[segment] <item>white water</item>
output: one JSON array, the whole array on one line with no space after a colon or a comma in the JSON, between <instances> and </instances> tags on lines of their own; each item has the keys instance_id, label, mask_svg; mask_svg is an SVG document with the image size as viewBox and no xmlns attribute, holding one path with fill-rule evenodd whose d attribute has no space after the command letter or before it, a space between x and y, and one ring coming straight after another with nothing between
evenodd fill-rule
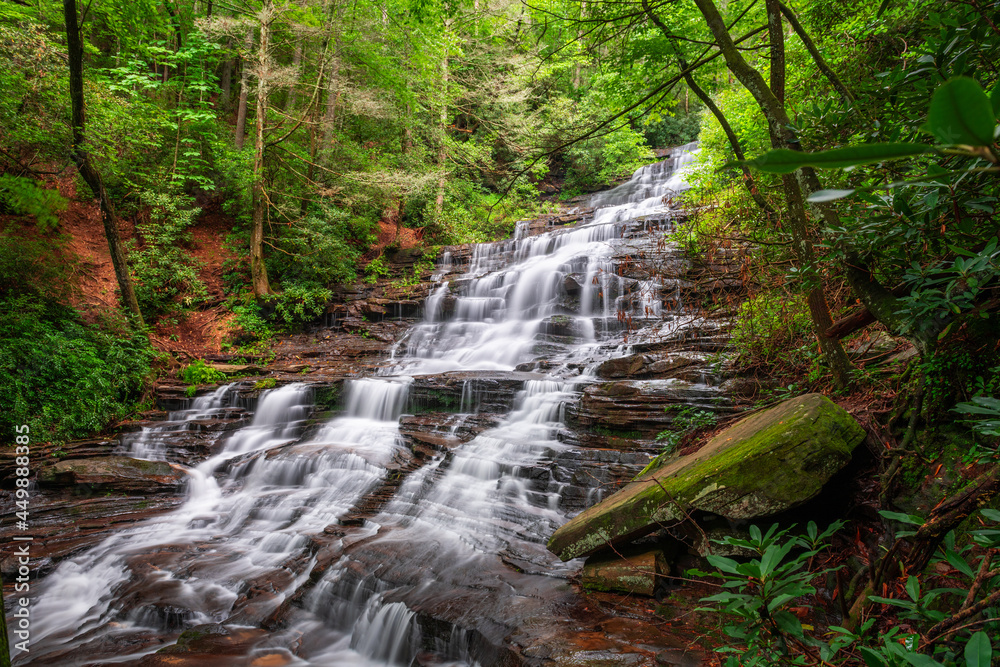
<instances>
[{"instance_id":1,"label":"white water","mask_svg":"<svg viewBox=\"0 0 1000 667\"><path fill-rule=\"evenodd\" d=\"M470 628L482 617L511 618L543 612L545 597L562 586L559 577L573 569L544 550L545 539L568 517L560 507L561 487L546 472L555 456L568 448L561 441L567 404L576 399L575 380L555 375L526 381L513 410L494 427L410 473L382 509L335 545L344 552L314 583L309 583L327 530L388 477L387 467L402 450L398 425L414 375L452 371L508 371L542 357L559 362L587 362L628 353L612 323L627 315L638 320L662 315L661 285L653 281L633 281L614 274L613 244L643 216L671 214L663 198L684 185L672 167L660 164L639 169L627 184L596 197L593 220L574 229L529 236L523 224L513 240L478 246L456 292L444 280L427 301L425 321L413 327L395 352L384 376L345 382L344 414L303 438L311 403L310 387L299 384L268 391L260 399L251 424L232 433L211 457L191 470L186 502L178 509L118 533L83 554L63 562L45 581L33 608L32 656L50 664L80 664L95 656L116 659L115 638L154 634L173 636L185 628L211 622L254 626L296 595L304 594L289 613L295 622L269 637L268 645L295 653L295 665L410 665L422 642L415 605L467 618ZM130 443L131 456L168 459L170 434L229 405L226 387L158 427L147 428ZM470 665L467 633L455 624L452 639L440 647L446 658ZM468 382L463 390L461 411L473 411L479 399ZM441 310L450 293L455 311L447 318ZM441 280L451 263L449 255L435 277ZM580 285L575 298L567 285L572 279Z\"/></svg>"}]
</instances>

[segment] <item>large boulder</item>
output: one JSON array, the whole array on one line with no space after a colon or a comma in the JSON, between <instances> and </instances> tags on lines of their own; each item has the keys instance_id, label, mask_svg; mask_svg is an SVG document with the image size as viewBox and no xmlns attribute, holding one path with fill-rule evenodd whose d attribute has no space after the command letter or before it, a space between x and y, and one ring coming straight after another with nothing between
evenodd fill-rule
<instances>
[{"instance_id":1,"label":"large boulder","mask_svg":"<svg viewBox=\"0 0 1000 667\"><path fill-rule=\"evenodd\" d=\"M849 462L853 449L865 438L865 431L851 415L820 394L808 394L786 401L769 410L749 416L713 438L697 452L668 460L660 467L643 474L620 491L583 512L556 531L547 547L563 560L588 555L609 544L618 544L648 533L662 525L680 522L695 508L731 519L750 519L774 514L796 506L815 496L830 477Z\"/></svg>"}]
</instances>

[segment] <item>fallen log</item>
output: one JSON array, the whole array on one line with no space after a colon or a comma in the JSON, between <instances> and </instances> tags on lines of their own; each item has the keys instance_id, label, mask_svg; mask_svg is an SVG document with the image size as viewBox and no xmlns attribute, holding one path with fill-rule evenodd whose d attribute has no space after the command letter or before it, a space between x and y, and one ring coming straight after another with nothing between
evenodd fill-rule
<instances>
[{"instance_id":1,"label":"fallen log","mask_svg":"<svg viewBox=\"0 0 1000 667\"><path fill-rule=\"evenodd\" d=\"M827 338L841 339L875 322L877 320L866 307L862 306L855 309L845 316L837 320L826 330L825 334ZM894 296L899 297L905 294L909 291L909 287L905 285L898 285L890 291Z\"/></svg>"}]
</instances>

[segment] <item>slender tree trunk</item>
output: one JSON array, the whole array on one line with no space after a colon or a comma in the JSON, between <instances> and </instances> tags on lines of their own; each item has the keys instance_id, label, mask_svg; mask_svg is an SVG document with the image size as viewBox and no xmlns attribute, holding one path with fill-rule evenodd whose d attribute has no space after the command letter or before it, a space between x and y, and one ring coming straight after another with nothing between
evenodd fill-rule
<instances>
[{"instance_id":1,"label":"slender tree trunk","mask_svg":"<svg viewBox=\"0 0 1000 667\"><path fill-rule=\"evenodd\" d=\"M445 163L447 156L446 140L447 136L448 104L449 73L450 19L444 19L444 48L440 66L441 78L440 82L441 90L441 101L439 113L439 140L437 162L442 173L438 183L438 190L435 202L435 216L438 221L442 217L446 180L444 174Z\"/></svg>"},{"instance_id":2,"label":"slender tree trunk","mask_svg":"<svg viewBox=\"0 0 1000 667\"><path fill-rule=\"evenodd\" d=\"M264 131L268 106L270 53L270 29L274 13L273 1L265 0L260 15L260 35L256 68L257 83L252 196L252 224L250 246L250 257L252 285L255 296L260 297L271 293L263 253L263 234L264 222L268 208L268 203L264 185L264 164L265 152Z\"/></svg>"},{"instance_id":3,"label":"slender tree trunk","mask_svg":"<svg viewBox=\"0 0 1000 667\"><path fill-rule=\"evenodd\" d=\"M68 50L70 92L73 129L73 158L81 175L100 202L103 223L111 257L120 291L122 303L126 310L132 314L140 327L145 326L129 273L126 259L118 231L118 219L113 205L108 196L99 173L93 165L85 148L85 107L82 70L83 50L78 21L75 0L63 0Z\"/></svg>"},{"instance_id":4,"label":"slender tree trunk","mask_svg":"<svg viewBox=\"0 0 1000 667\"><path fill-rule=\"evenodd\" d=\"M726 61L728 68L753 96L768 122L773 147L801 150L801 145L790 127L791 123L784 106L784 36L781 25L780 10L777 0L766 0L769 32L771 40L771 86L767 83L761 73L749 65L737 48L718 10L712 0L694 0L707 23ZM826 357L837 386L848 386L851 382L850 374L851 364L839 341L824 335L832 322L821 288L817 287L810 290L806 300L821 349ZM788 209L789 229L792 235L792 248L801 267L808 270L814 266L814 253L804 205L804 198L796 176L788 175L782 178ZM816 275L813 280L820 281Z\"/></svg>"},{"instance_id":5,"label":"slender tree trunk","mask_svg":"<svg viewBox=\"0 0 1000 667\"><path fill-rule=\"evenodd\" d=\"M235 132L235 145L238 151L243 149L245 140L249 82L249 57L242 57L241 69L240 92L237 113L237 118ZM244 44L244 53L248 55L253 45L254 30L250 28L247 33Z\"/></svg>"},{"instance_id":6,"label":"slender tree trunk","mask_svg":"<svg viewBox=\"0 0 1000 667\"><path fill-rule=\"evenodd\" d=\"M220 76L220 86L221 90L220 105L224 108L228 110L231 98L232 90L232 78L234 67L234 59L230 58L224 61L222 65L222 70ZM226 46L227 52L232 46L232 40L229 39Z\"/></svg>"},{"instance_id":7,"label":"slender tree trunk","mask_svg":"<svg viewBox=\"0 0 1000 667\"><path fill-rule=\"evenodd\" d=\"M831 84L842 96L847 102L854 102L854 97L852 93L829 66L810 37L789 7L783 3L779 3L780 10L808 50L814 62L820 70L827 78Z\"/></svg>"},{"instance_id":8,"label":"slender tree trunk","mask_svg":"<svg viewBox=\"0 0 1000 667\"><path fill-rule=\"evenodd\" d=\"M300 70L303 52L303 44L304 38L300 38L296 43L295 49L293 55L292 66L295 70L294 79L285 100L284 111L290 114L294 109L297 96L297 86L300 79Z\"/></svg>"}]
</instances>

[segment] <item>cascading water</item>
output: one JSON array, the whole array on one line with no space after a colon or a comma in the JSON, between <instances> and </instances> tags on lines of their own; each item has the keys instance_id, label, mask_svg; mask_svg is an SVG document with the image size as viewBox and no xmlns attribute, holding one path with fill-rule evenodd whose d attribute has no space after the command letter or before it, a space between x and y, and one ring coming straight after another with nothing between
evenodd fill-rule
<instances>
[{"instance_id":1,"label":"cascading water","mask_svg":"<svg viewBox=\"0 0 1000 667\"><path fill-rule=\"evenodd\" d=\"M637 321L661 317L661 286L654 278L635 280L615 273L614 243L646 228L649 217L670 218L669 196L685 187L676 170L683 158L640 168L628 183L595 197L593 219L577 228L530 236L524 224L512 240L478 246L454 291L440 269L434 279L442 281L425 304L425 320L411 328L380 376L345 381L344 412L317 429L309 427L311 388L301 383L266 392L259 400L251 423L218 442L215 453L189 471L188 499L179 509L144 522L63 563L46 580L36 604L32 652L21 664L82 664L99 659L108 662L155 651L185 628L209 622L258 627L279 611L284 620L262 645L297 665L409 665L426 650L457 664L473 664L476 640L498 645L520 620L542 617L570 595L564 579L579 563L561 563L544 548L546 538L569 517L560 495L567 482L553 477L553 461L573 447L566 443L566 412L595 361L629 352L620 342L622 312ZM401 444L399 421L416 377L426 373L510 371L544 357L552 373L525 377L511 413L467 442L439 451L393 487L390 473L409 454ZM164 459L171 434L227 405L226 387L157 427L150 427L126 444L134 457ZM355 521L348 514L377 488L393 489L371 514ZM426 636L421 617L451 624L451 640ZM471 380L463 386L460 410L472 412L480 401Z\"/></svg>"}]
</instances>

